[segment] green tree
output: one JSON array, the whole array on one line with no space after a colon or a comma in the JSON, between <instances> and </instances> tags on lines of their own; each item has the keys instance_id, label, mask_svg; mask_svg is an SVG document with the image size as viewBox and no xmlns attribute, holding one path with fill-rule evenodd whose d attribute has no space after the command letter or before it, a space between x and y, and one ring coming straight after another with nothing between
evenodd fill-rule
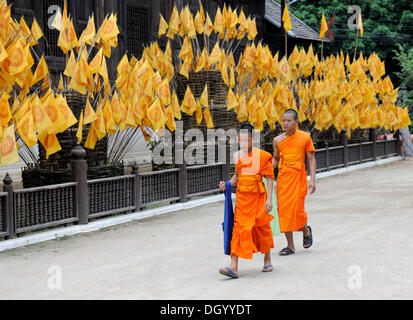
<instances>
[{"instance_id":1,"label":"green tree","mask_svg":"<svg viewBox=\"0 0 413 320\"><path fill-rule=\"evenodd\" d=\"M339 53L341 49L352 58L354 54L356 34L356 29L351 30L348 25L348 21L354 13L348 13L348 8L352 5L358 5L361 9L364 32L364 36L358 39L358 44L357 55L359 55L359 50L362 50L364 56L368 56L371 52L376 52L380 58L385 60L386 72L391 78L395 85L399 86L399 79L394 72L400 72L400 67L393 59L395 55L394 51L397 47L397 44L413 44L413 2L410 0L360 0L356 1L352 0L303 0L294 2L290 6L290 12L306 23L315 30L319 32L322 12L327 19L335 14L336 16L335 23L331 26L335 36L332 42L324 45L324 54Z\"/></svg>"},{"instance_id":2,"label":"green tree","mask_svg":"<svg viewBox=\"0 0 413 320\"><path fill-rule=\"evenodd\" d=\"M402 45L398 44L398 51L394 50L395 55L394 59L398 61L401 68L401 72L396 72L396 74L399 78L401 82L401 89L399 92L399 101L400 105L409 107L409 111L410 117L413 123L413 48L405 49ZM413 125L410 125L410 132L413 133Z\"/></svg>"}]
</instances>

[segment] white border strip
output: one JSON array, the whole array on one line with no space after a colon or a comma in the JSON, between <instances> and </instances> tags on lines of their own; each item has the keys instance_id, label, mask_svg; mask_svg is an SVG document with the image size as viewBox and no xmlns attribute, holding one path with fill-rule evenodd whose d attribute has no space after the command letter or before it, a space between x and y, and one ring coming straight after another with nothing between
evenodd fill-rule
<instances>
[{"instance_id":1,"label":"white border strip","mask_svg":"<svg viewBox=\"0 0 413 320\"><path fill-rule=\"evenodd\" d=\"M224 194L217 194L219 195L208 196L182 203L177 203L173 204L137 212L97 220L84 225L74 225L74 226L58 228L50 231L42 232L35 234L12 239L6 240L0 242L0 252L3 251L59 238L72 235L96 231L106 227L109 227L133 221L160 215L177 211L196 207L225 200ZM350 166L316 174L316 178L323 178L344 173L385 164L401 160L401 156L394 157ZM232 197L235 198L235 193Z\"/></svg>"}]
</instances>

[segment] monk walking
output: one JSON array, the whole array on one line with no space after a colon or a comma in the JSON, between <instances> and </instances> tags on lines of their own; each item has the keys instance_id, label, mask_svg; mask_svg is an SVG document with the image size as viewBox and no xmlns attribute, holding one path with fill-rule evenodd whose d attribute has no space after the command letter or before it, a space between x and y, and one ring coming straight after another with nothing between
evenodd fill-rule
<instances>
[{"instance_id":1,"label":"monk walking","mask_svg":"<svg viewBox=\"0 0 413 320\"><path fill-rule=\"evenodd\" d=\"M238 278L238 258L252 259L254 253L260 252L264 254L264 263L263 272L272 272L274 268L271 262L270 249L274 247L273 237L270 222L274 217L268 213L272 211L272 202L274 171L272 164L273 159L271 154L263 150L252 147L252 141L253 127L249 124L242 124L238 136L238 142L240 146L240 150L234 153L234 162L236 165L236 172L230 181L232 186L237 185L236 196L236 201L234 213L234 223L232 231L232 238L230 244L230 249L231 262L230 267L219 269L219 273L232 278ZM220 181L219 187L223 192L226 189L224 181ZM268 190L266 190L262 179L264 176L267 180Z\"/></svg>"},{"instance_id":2,"label":"monk walking","mask_svg":"<svg viewBox=\"0 0 413 320\"><path fill-rule=\"evenodd\" d=\"M316 161L314 156L315 150L311 137L308 133L298 129L298 113L293 109L288 109L283 113L282 122L285 132L274 138L273 142L274 154L273 166L279 168L276 191L277 197L280 231L285 234L287 241L287 247L283 249L278 253L281 255L287 255L294 254L295 250L293 236L293 231L303 231L303 248L309 248L313 242L311 227L307 225L307 214L304 208L304 203L307 192L307 176L305 166L305 155L308 159L311 178L309 185L309 194L315 193L316 187L315 183L316 165Z\"/></svg>"}]
</instances>

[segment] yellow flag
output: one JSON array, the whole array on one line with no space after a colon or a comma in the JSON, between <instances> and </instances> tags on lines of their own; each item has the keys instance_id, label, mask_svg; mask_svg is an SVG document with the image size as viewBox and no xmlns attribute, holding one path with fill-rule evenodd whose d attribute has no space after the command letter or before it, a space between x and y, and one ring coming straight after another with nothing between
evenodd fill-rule
<instances>
[{"instance_id":1,"label":"yellow flag","mask_svg":"<svg viewBox=\"0 0 413 320\"><path fill-rule=\"evenodd\" d=\"M184 98L183 102L182 100L182 105L181 107L183 112L187 113L188 115L192 116L193 114L196 110L197 105L195 99L189 86L188 84L187 89Z\"/></svg>"},{"instance_id":2,"label":"yellow flag","mask_svg":"<svg viewBox=\"0 0 413 320\"><path fill-rule=\"evenodd\" d=\"M214 128L214 126L213 121L211 116L209 107L206 107L203 112L204 119L208 129L210 129Z\"/></svg>"},{"instance_id":3,"label":"yellow flag","mask_svg":"<svg viewBox=\"0 0 413 320\"><path fill-rule=\"evenodd\" d=\"M34 123L33 119L32 112L27 112L17 124L17 128L21 138L23 139L26 144L29 148L33 146L37 143L37 139L36 134L34 128Z\"/></svg>"},{"instance_id":4,"label":"yellow flag","mask_svg":"<svg viewBox=\"0 0 413 320\"><path fill-rule=\"evenodd\" d=\"M89 19L88 23L86 27L83 31L79 39L79 43L83 43L85 42L91 45L93 44L93 41L96 35L95 23L94 22L94 15L92 14L93 15L89 17Z\"/></svg>"},{"instance_id":5,"label":"yellow flag","mask_svg":"<svg viewBox=\"0 0 413 320\"><path fill-rule=\"evenodd\" d=\"M0 99L0 116L1 126L3 127L7 126L8 123L12 117L12 115L10 111L10 106L8 100L8 98L5 91L4 91L2 96Z\"/></svg>"},{"instance_id":6,"label":"yellow flag","mask_svg":"<svg viewBox=\"0 0 413 320\"><path fill-rule=\"evenodd\" d=\"M44 56L44 54L40 60L39 64L38 64L32 80L31 83L31 85L33 85L44 78L49 74L49 70L45 60Z\"/></svg>"},{"instance_id":7,"label":"yellow flag","mask_svg":"<svg viewBox=\"0 0 413 320\"><path fill-rule=\"evenodd\" d=\"M79 145L80 144L82 140L83 130L83 110L80 115L80 117L78 123L78 127L76 135Z\"/></svg>"},{"instance_id":8,"label":"yellow flag","mask_svg":"<svg viewBox=\"0 0 413 320\"><path fill-rule=\"evenodd\" d=\"M3 131L3 138L1 142L0 147L1 164L2 166L13 163L19 162L19 158L17 148L15 137L15 133L14 124L13 124Z\"/></svg>"},{"instance_id":9,"label":"yellow flag","mask_svg":"<svg viewBox=\"0 0 413 320\"><path fill-rule=\"evenodd\" d=\"M221 54L221 50L219 46L219 42L217 41L214 47L209 56L208 61L208 66L212 66L215 63L219 61Z\"/></svg>"},{"instance_id":10,"label":"yellow flag","mask_svg":"<svg viewBox=\"0 0 413 320\"><path fill-rule=\"evenodd\" d=\"M282 20L284 24L284 28L286 32L287 32L293 29L292 28L287 5L286 4L283 13Z\"/></svg>"},{"instance_id":11,"label":"yellow flag","mask_svg":"<svg viewBox=\"0 0 413 320\"><path fill-rule=\"evenodd\" d=\"M97 141L97 136L94 128L94 124L93 122L89 129L88 135L86 141L84 145L84 147L92 150L94 149Z\"/></svg>"},{"instance_id":12,"label":"yellow flag","mask_svg":"<svg viewBox=\"0 0 413 320\"><path fill-rule=\"evenodd\" d=\"M223 18L221 11L222 10L218 7L216 12L214 24L214 31L217 33L222 33L224 31Z\"/></svg>"},{"instance_id":13,"label":"yellow flag","mask_svg":"<svg viewBox=\"0 0 413 320\"><path fill-rule=\"evenodd\" d=\"M182 117L179 103L178 98L175 91L173 91L172 98L171 107L172 105L174 117L179 120L181 120L181 116Z\"/></svg>"},{"instance_id":14,"label":"yellow flag","mask_svg":"<svg viewBox=\"0 0 413 320\"><path fill-rule=\"evenodd\" d=\"M282 77L285 82L290 82L291 80L291 71L287 60L285 56L284 56L279 63L279 71Z\"/></svg>"},{"instance_id":15,"label":"yellow flag","mask_svg":"<svg viewBox=\"0 0 413 320\"><path fill-rule=\"evenodd\" d=\"M103 113L106 131L107 132L111 135L115 133L117 130L116 125L113 118L112 111L109 100L107 100L104 107Z\"/></svg>"},{"instance_id":16,"label":"yellow flag","mask_svg":"<svg viewBox=\"0 0 413 320\"><path fill-rule=\"evenodd\" d=\"M171 14L169 24L169 28L167 33L167 37L173 40L175 36L176 33L178 33L179 29L180 20L178 11L176 7L176 5L175 4Z\"/></svg>"},{"instance_id":17,"label":"yellow flag","mask_svg":"<svg viewBox=\"0 0 413 320\"><path fill-rule=\"evenodd\" d=\"M239 104L236 97L233 92L231 88L229 88L227 96L227 110L229 110L233 109L237 110L239 106Z\"/></svg>"},{"instance_id":18,"label":"yellow flag","mask_svg":"<svg viewBox=\"0 0 413 320\"><path fill-rule=\"evenodd\" d=\"M36 44L41 37L43 37L43 33L42 30L38 24L36 18L34 18L31 29L31 33L33 36Z\"/></svg>"},{"instance_id":19,"label":"yellow flag","mask_svg":"<svg viewBox=\"0 0 413 320\"><path fill-rule=\"evenodd\" d=\"M96 119L93 123L96 135L97 135L98 139L100 139L106 136L105 123L102 107L99 107L97 112L96 113Z\"/></svg>"},{"instance_id":20,"label":"yellow flag","mask_svg":"<svg viewBox=\"0 0 413 320\"><path fill-rule=\"evenodd\" d=\"M196 70L194 71L198 72L206 66L207 66L208 62L208 54L206 50L206 48L204 48L200 56L197 61Z\"/></svg>"},{"instance_id":21,"label":"yellow flag","mask_svg":"<svg viewBox=\"0 0 413 320\"><path fill-rule=\"evenodd\" d=\"M46 159L48 159L50 155L55 153L61 150L62 149L58 140L56 136L56 134L51 134L43 133L38 135L39 140L45 149L46 151Z\"/></svg>"},{"instance_id":22,"label":"yellow flag","mask_svg":"<svg viewBox=\"0 0 413 320\"><path fill-rule=\"evenodd\" d=\"M66 129L65 124L66 124L66 120L63 115L58 106L59 103L58 100L53 97L53 94L50 94L46 99L44 102L44 108L47 114L53 125L58 131L58 132L62 132Z\"/></svg>"},{"instance_id":23,"label":"yellow flag","mask_svg":"<svg viewBox=\"0 0 413 320\"><path fill-rule=\"evenodd\" d=\"M209 106L208 99L208 87L206 82L205 87L199 99L199 102L202 106L207 107Z\"/></svg>"},{"instance_id":24,"label":"yellow flag","mask_svg":"<svg viewBox=\"0 0 413 320\"><path fill-rule=\"evenodd\" d=\"M364 31L363 25L362 23L361 10L359 10L358 15L357 22L357 26L360 31L360 36L363 37Z\"/></svg>"},{"instance_id":25,"label":"yellow flag","mask_svg":"<svg viewBox=\"0 0 413 320\"><path fill-rule=\"evenodd\" d=\"M40 134L46 132L52 133L57 133L58 131L54 126L50 119L41 102L37 95L33 98L32 105L32 111L34 123L36 131Z\"/></svg>"},{"instance_id":26,"label":"yellow flag","mask_svg":"<svg viewBox=\"0 0 413 320\"><path fill-rule=\"evenodd\" d=\"M328 29L328 27L323 13L322 16L320 31L320 36L319 34L320 39L324 37L325 33Z\"/></svg>"},{"instance_id":27,"label":"yellow flag","mask_svg":"<svg viewBox=\"0 0 413 320\"><path fill-rule=\"evenodd\" d=\"M214 26L212 22L208 13L207 12L206 21L204 27L204 32L208 37L214 29Z\"/></svg>"},{"instance_id":28,"label":"yellow flag","mask_svg":"<svg viewBox=\"0 0 413 320\"><path fill-rule=\"evenodd\" d=\"M116 124L119 124L122 118L122 111L118 95L116 91L115 90L111 103L112 115L114 120Z\"/></svg>"},{"instance_id":29,"label":"yellow flag","mask_svg":"<svg viewBox=\"0 0 413 320\"><path fill-rule=\"evenodd\" d=\"M152 125L152 129L155 131L161 128L164 128L167 119L165 115L165 113L161 105L160 100L159 98L156 98L154 103L148 108L148 117Z\"/></svg>"},{"instance_id":30,"label":"yellow flag","mask_svg":"<svg viewBox=\"0 0 413 320\"><path fill-rule=\"evenodd\" d=\"M96 114L93 109L90 103L89 98L87 98L86 101L86 106L84 112L83 124L85 125L90 123L96 120L97 118Z\"/></svg>"},{"instance_id":31,"label":"yellow flag","mask_svg":"<svg viewBox=\"0 0 413 320\"><path fill-rule=\"evenodd\" d=\"M117 24L117 20L116 16L112 13L108 19L105 19L101 26L99 37L105 42L115 37L119 34L119 30Z\"/></svg>"},{"instance_id":32,"label":"yellow flag","mask_svg":"<svg viewBox=\"0 0 413 320\"><path fill-rule=\"evenodd\" d=\"M103 50L102 48L101 48L91 61L89 65L89 73L94 74L99 72L102 64Z\"/></svg>"},{"instance_id":33,"label":"yellow flag","mask_svg":"<svg viewBox=\"0 0 413 320\"><path fill-rule=\"evenodd\" d=\"M16 45L11 48L11 45L10 47L10 51L8 52L10 61L9 70L10 75L14 75L19 73L25 70L29 65L27 58L27 56L22 46L20 41L17 41Z\"/></svg>"},{"instance_id":34,"label":"yellow flag","mask_svg":"<svg viewBox=\"0 0 413 320\"><path fill-rule=\"evenodd\" d=\"M55 100L56 104L56 105L63 117L65 122L64 123L60 129L60 133L64 131L68 128L74 125L77 121L72 111L68 105L65 98L60 94L60 96L59 94Z\"/></svg>"},{"instance_id":35,"label":"yellow flag","mask_svg":"<svg viewBox=\"0 0 413 320\"><path fill-rule=\"evenodd\" d=\"M158 38L162 38L160 37L165 34L168 28L168 24L167 23L161 13L160 15L160 19L158 33Z\"/></svg>"},{"instance_id":36,"label":"yellow flag","mask_svg":"<svg viewBox=\"0 0 413 320\"><path fill-rule=\"evenodd\" d=\"M8 56L8 54L2 43L2 41L0 41L0 62L1 62L7 58Z\"/></svg>"},{"instance_id":37,"label":"yellow flag","mask_svg":"<svg viewBox=\"0 0 413 320\"><path fill-rule=\"evenodd\" d=\"M200 125L202 121L203 117L202 107L201 106L198 101L196 108L195 116L197 124Z\"/></svg>"},{"instance_id":38,"label":"yellow flag","mask_svg":"<svg viewBox=\"0 0 413 320\"><path fill-rule=\"evenodd\" d=\"M72 49L70 52L70 53L68 61L65 69L63 73L65 75L69 77L72 77L76 64L76 60Z\"/></svg>"},{"instance_id":39,"label":"yellow flag","mask_svg":"<svg viewBox=\"0 0 413 320\"><path fill-rule=\"evenodd\" d=\"M171 106L170 106L165 110L166 118L166 124L169 130L172 132L174 131L176 127L175 122L173 107Z\"/></svg>"}]
</instances>

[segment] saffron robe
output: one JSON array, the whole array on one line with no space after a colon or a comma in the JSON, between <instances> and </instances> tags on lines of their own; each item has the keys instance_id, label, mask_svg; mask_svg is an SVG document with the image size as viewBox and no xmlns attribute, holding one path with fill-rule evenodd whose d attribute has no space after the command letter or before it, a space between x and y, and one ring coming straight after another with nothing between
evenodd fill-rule
<instances>
[{"instance_id":1,"label":"saffron robe","mask_svg":"<svg viewBox=\"0 0 413 320\"><path fill-rule=\"evenodd\" d=\"M307 175L305 167L305 156L306 152L315 152L315 150L310 134L298 129L294 134L283 139L278 145L279 155L280 153L279 170L277 180L277 185L276 189L280 230L282 233L296 231L301 231L303 227L307 222L307 214L304 208L304 203L307 192Z\"/></svg>"},{"instance_id":2,"label":"saffron robe","mask_svg":"<svg viewBox=\"0 0 413 320\"><path fill-rule=\"evenodd\" d=\"M251 152L238 160L236 164L236 170L238 177L234 217L234 221L231 244L231 256L234 254L241 258L248 259L252 259L253 254L258 252L267 253L274 245L270 222L274 217L265 211L265 203L267 199L266 189L262 180L264 175L274 178L274 171L272 165L273 158L271 154L261 149L253 148Z\"/></svg>"}]
</instances>

